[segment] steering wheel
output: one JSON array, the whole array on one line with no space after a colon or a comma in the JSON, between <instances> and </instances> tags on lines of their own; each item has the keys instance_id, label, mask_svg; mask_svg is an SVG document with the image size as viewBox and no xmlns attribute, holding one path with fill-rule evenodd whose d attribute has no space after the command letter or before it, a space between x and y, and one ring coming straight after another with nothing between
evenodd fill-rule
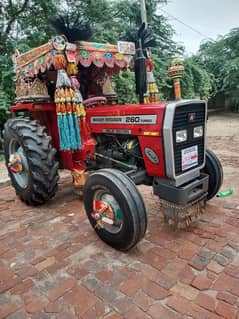
<instances>
[{"instance_id":1,"label":"steering wheel","mask_svg":"<svg viewBox=\"0 0 239 319\"><path fill-rule=\"evenodd\" d=\"M96 106L105 105L107 100L105 97L99 96L100 97L95 97L89 98L85 100L82 101L84 102L82 102L85 107L92 107Z\"/></svg>"}]
</instances>

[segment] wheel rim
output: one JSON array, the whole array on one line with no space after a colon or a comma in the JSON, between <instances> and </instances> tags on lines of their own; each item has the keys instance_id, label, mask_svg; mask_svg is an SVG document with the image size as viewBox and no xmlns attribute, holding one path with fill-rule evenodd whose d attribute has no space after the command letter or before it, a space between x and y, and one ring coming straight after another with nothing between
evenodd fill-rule
<instances>
[{"instance_id":1,"label":"wheel rim","mask_svg":"<svg viewBox=\"0 0 239 319\"><path fill-rule=\"evenodd\" d=\"M111 225L104 224L104 227L102 227L110 233L114 234L119 233L123 225L123 216L122 211L119 204L113 195L106 191L100 189L95 192L93 201L98 200L99 200L109 205L114 215L113 224Z\"/></svg>"},{"instance_id":2,"label":"wheel rim","mask_svg":"<svg viewBox=\"0 0 239 319\"><path fill-rule=\"evenodd\" d=\"M12 139L9 144L9 161L8 166L11 172L13 177L14 177L16 182L20 187L24 189L28 187L27 186L29 181L29 168L26 156L24 151L22 147L16 139Z\"/></svg>"}]
</instances>

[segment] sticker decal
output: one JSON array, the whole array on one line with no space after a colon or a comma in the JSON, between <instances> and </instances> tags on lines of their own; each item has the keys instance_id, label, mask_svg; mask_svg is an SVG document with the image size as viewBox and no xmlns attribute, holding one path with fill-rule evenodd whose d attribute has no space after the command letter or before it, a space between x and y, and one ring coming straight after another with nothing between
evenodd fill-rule
<instances>
[{"instance_id":1,"label":"sticker decal","mask_svg":"<svg viewBox=\"0 0 239 319\"><path fill-rule=\"evenodd\" d=\"M182 160L182 171L184 171L188 169L198 165L198 145L197 145L181 150Z\"/></svg>"},{"instance_id":2,"label":"sticker decal","mask_svg":"<svg viewBox=\"0 0 239 319\"><path fill-rule=\"evenodd\" d=\"M157 120L157 115L155 114L151 114L153 115L137 115L117 116L92 116L90 120L91 124L156 124Z\"/></svg>"},{"instance_id":3,"label":"sticker decal","mask_svg":"<svg viewBox=\"0 0 239 319\"><path fill-rule=\"evenodd\" d=\"M157 164L159 163L159 159L157 155L154 150L153 150L150 148L146 147L144 150L146 156L153 164Z\"/></svg>"},{"instance_id":4,"label":"sticker decal","mask_svg":"<svg viewBox=\"0 0 239 319\"><path fill-rule=\"evenodd\" d=\"M115 129L102 129L103 134L104 133L117 134L122 134L126 135L131 134L131 130Z\"/></svg>"}]
</instances>

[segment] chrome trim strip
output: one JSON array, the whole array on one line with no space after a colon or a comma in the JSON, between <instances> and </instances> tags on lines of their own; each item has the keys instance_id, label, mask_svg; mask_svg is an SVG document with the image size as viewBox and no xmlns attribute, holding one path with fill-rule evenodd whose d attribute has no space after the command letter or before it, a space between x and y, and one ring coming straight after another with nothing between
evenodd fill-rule
<instances>
[{"instance_id":1,"label":"chrome trim strip","mask_svg":"<svg viewBox=\"0 0 239 319\"><path fill-rule=\"evenodd\" d=\"M200 103L205 102L205 126L204 135L206 132L207 106L205 100L182 100L178 101L175 101L167 104L166 107L164 121L163 126L164 148L165 158L166 176L172 179L175 186L179 186L199 176L200 174L200 169L204 168L205 162L205 154L206 149L204 149L204 161L202 165L185 173L178 176L175 175L174 154L173 141L173 137L172 130L175 111L177 106L181 106L193 103ZM205 143L205 134L204 136L204 145Z\"/></svg>"}]
</instances>

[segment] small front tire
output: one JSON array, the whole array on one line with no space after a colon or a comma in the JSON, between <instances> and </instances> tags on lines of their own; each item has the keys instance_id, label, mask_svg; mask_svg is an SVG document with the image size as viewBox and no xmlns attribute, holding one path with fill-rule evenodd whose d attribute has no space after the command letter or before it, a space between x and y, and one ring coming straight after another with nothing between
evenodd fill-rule
<instances>
[{"instance_id":1,"label":"small front tire","mask_svg":"<svg viewBox=\"0 0 239 319\"><path fill-rule=\"evenodd\" d=\"M209 175L209 183L207 199L208 200L212 199L218 192L223 182L223 169L219 159L218 158L215 154L215 153L208 149L206 151L206 162L205 166L202 171L204 173Z\"/></svg>"},{"instance_id":2,"label":"small front tire","mask_svg":"<svg viewBox=\"0 0 239 319\"><path fill-rule=\"evenodd\" d=\"M84 189L84 202L86 213L91 224L100 238L109 245L119 250L126 251L135 246L144 236L147 226L147 217L144 202L135 184L123 173L115 169L102 169L89 176ZM92 216L93 209L95 200L101 200L109 205L114 215L114 220L112 225L108 225L101 228L97 227L97 222ZM118 212L120 212L120 217L118 216Z\"/></svg>"}]
</instances>

